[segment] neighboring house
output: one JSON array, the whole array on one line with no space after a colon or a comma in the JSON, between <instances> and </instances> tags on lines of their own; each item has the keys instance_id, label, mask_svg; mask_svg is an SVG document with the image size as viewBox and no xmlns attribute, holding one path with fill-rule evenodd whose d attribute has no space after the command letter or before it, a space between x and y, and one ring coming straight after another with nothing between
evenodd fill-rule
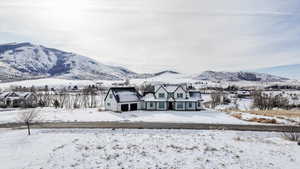
<instances>
[{"instance_id":1,"label":"neighboring house","mask_svg":"<svg viewBox=\"0 0 300 169\"><path fill-rule=\"evenodd\" d=\"M105 109L107 110L120 112L121 111L129 111L136 110L140 109L140 99L141 97L134 87L114 87L110 88L104 100L105 105Z\"/></svg>"},{"instance_id":2,"label":"neighboring house","mask_svg":"<svg viewBox=\"0 0 300 169\"><path fill-rule=\"evenodd\" d=\"M201 102L202 101L201 94L199 91L195 91L189 90L188 89L186 85L169 85L163 84L165 85L160 85L155 87L155 92L146 94L142 99L142 101L141 108L145 110L177 110L184 111L189 110L193 111L202 109Z\"/></svg>"},{"instance_id":3,"label":"neighboring house","mask_svg":"<svg viewBox=\"0 0 300 169\"><path fill-rule=\"evenodd\" d=\"M249 91L243 90L245 91L237 91L237 97L240 98L249 98L251 95L250 91Z\"/></svg>"},{"instance_id":4,"label":"neighboring house","mask_svg":"<svg viewBox=\"0 0 300 169\"><path fill-rule=\"evenodd\" d=\"M0 102L2 102L2 104L8 107L33 107L37 105L37 97L34 93L30 92L5 92L0 94Z\"/></svg>"}]
</instances>

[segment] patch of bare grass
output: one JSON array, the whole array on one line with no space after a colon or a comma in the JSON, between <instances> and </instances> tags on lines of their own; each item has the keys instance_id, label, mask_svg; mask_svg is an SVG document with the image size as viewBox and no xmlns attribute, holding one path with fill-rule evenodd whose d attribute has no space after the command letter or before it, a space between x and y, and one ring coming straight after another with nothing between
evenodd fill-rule
<instances>
[{"instance_id":1,"label":"patch of bare grass","mask_svg":"<svg viewBox=\"0 0 300 169\"><path fill-rule=\"evenodd\" d=\"M300 120L300 110L296 109L298 110L250 110L246 111L229 109L228 110L224 110L224 112L231 113L231 114L230 115L236 118L241 119L242 114L240 113L248 113L250 114L263 116L270 117L274 117L274 118L287 120L293 123L298 124L296 123L300 124L300 121L295 120L298 119ZM271 122L269 119L259 118L254 118L249 120L249 121L253 121L261 123L275 123L276 120L274 119L273 118ZM238 112L236 113L232 113L233 112Z\"/></svg>"},{"instance_id":2,"label":"patch of bare grass","mask_svg":"<svg viewBox=\"0 0 300 169\"><path fill-rule=\"evenodd\" d=\"M233 113L229 115L231 115L231 116L236 118L242 120L250 122L264 123L269 124L279 124L279 123L276 119L272 119L262 118L254 117L249 119L243 118L242 113Z\"/></svg>"},{"instance_id":3,"label":"patch of bare grass","mask_svg":"<svg viewBox=\"0 0 300 169\"><path fill-rule=\"evenodd\" d=\"M246 112L257 115L260 115L274 117L281 117L296 118L300 118L300 110L264 110L266 111L260 110L251 110Z\"/></svg>"},{"instance_id":4,"label":"patch of bare grass","mask_svg":"<svg viewBox=\"0 0 300 169\"><path fill-rule=\"evenodd\" d=\"M275 120L277 119L272 119L260 118L254 117L245 121L253 122L264 123L271 124L275 124L279 123Z\"/></svg>"}]
</instances>

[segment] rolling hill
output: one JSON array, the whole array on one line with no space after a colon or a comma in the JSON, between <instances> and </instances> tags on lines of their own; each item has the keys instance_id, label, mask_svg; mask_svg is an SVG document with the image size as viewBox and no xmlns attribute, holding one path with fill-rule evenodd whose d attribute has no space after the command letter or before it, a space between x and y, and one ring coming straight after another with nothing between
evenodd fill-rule
<instances>
[{"instance_id":1,"label":"rolling hill","mask_svg":"<svg viewBox=\"0 0 300 169\"><path fill-rule=\"evenodd\" d=\"M300 64L294 64L290 65L287 65L279 66L264 68L253 70L254 72L265 73L272 74L277 76L288 77L286 78L296 79L300 80Z\"/></svg>"}]
</instances>

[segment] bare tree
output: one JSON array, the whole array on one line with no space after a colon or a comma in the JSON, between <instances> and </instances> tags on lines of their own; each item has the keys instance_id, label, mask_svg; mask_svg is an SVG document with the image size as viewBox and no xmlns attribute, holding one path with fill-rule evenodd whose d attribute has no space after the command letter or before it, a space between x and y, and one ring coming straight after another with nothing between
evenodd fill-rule
<instances>
[{"instance_id":1,"label":"bare tree","mask_svg":"<svg viewBox=\"0 0 300 169\"><path fill-rule=\"evenodd\" d=\"M231 102L231 100L221 91L218 91L211 93L211 107L214 108L219 105L223 104L227 104Z\"/></svg>"},{"instance_id":2,"label":"bare tree","mask_svg":"<svg viewBox=\"0 0 300 169\"><path fill-rule=\"evenodd\" d=\"M28 135L31 135L30 128L31 123L39 118L39 114L38 111L34 110L35 109L30 109L30 110L19 112L18 116L18 120L26 124L28 132Z\"/></svg>"},{"instance_id":3,"label":"bare tree","mask_svg":"<svg viewBox=\"0 0 300 169\"><path fill-rule=\"evenodd\" d=\"M298 142L296 141L300 142L300 133L292 132L286 132L281 135L288 140L293 141L295 141Z\"/></svg>"},{"instance_id":4,"label":"bare tree","mask_svg":"<svg viewBox=\"0 0 300 169\"><path fill-rule=\"evenodd\" d=\"M287 109L289 106L289 102L288 98L283 97L282 94L277 95L273 96L272 94L268 94L264 93L261 91L255 91L253 94L253 107L262 110L270 110L274 108L282 108Z\"/></svg>"}]
</instances>

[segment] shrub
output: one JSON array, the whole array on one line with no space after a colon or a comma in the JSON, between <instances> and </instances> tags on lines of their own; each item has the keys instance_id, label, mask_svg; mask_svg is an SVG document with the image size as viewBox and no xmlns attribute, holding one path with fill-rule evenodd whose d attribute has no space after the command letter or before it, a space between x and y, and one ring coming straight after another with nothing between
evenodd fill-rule
<instances>
[{"instance_id":1,"label":"shrub","mask_svg":"<svg viewBox=\"0 0 300 169\"><path fill-rule=\"evenodd\" d=\"M297 143L297 140L299 144L300 140L300 133L293 130L295 129L292 128L287 129L289 130L288 132L284 132L282 135L284 138L290 141L296 141Z\"/></svg>"},{"instance_id":2,"label":"shrub","mask_svg":"<svg viewBox=\"0 0 300 169\"><path fill-rule=\"evenodd\" d=\"M299 141L300 143L300 133L292 132L285 132L284 134L283 132L283 137L288 140L291 141L297 141L295 142Z\"/></svg>"}]
</instances>

